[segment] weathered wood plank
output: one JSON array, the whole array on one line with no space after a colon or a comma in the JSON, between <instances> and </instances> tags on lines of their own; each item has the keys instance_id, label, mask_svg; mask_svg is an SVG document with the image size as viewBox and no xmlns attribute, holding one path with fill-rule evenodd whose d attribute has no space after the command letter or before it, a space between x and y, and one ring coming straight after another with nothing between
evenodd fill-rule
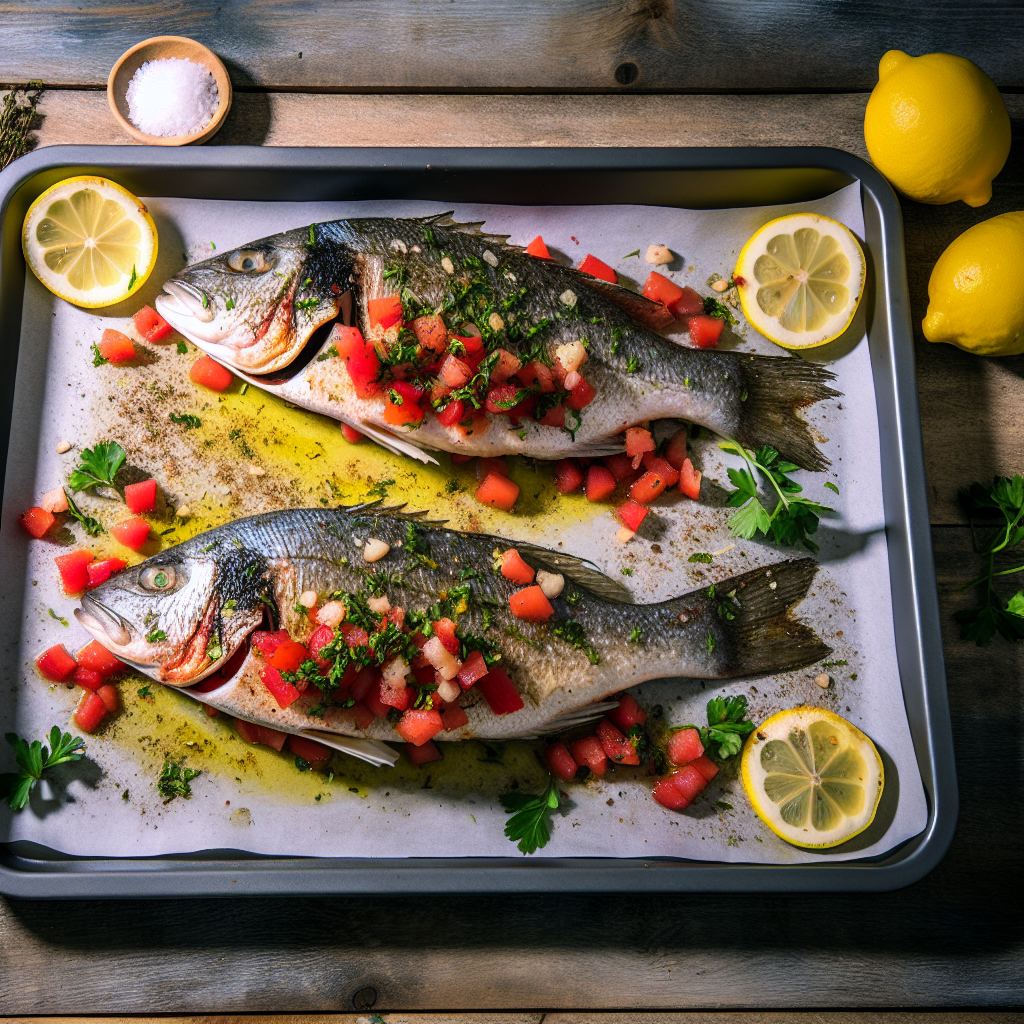
<instances>
[{"instance_id":1,"label":"weathered wood plank","mask_svg":"<svg viewBox=\"0 0 1024 1024\"><path fill-rule=\"evenodd\" d=\"M162 34L189 35L211 47L228 61L235 84L313 90L512 90L740 90L871 89L880 55L894 45L916 54L946 50L972 58L1002 86L1024 85L1024 67L1018 58L1024 31L1024 9L1009 0L894 2L883 4L866 0L824 4L743 0L724 5L682 0L577 0L552 4L544 0L461 0L457 3L355 0L340 4L324 0L151 0L143 4L122 0L8 0L0 6L4 29L0 81L39 79L59 85L102 85L116 57L139 39Z\"/></svg>"},{"instance_id":2,"label":"weathered wood plank","mask_svg":"<svg viewBox=\"0 0 1024 1024\"><path fill-rule=\"evenodd\" d=\"M706 895L472 896L433 901L417 897L147 901L36 902L0 900L0 1006L8 1013L352 1013L357 992L363 1010L453 1008L760 1008L764 1017L726 1016L721 1024L775 1024L804 1017L766 1012L801 1006L1013 1007L1024 1000L1024 938L1011 898L1024 868L1019 828L1024 798L1011 766L1019 763L1024 725L1024 646L998 641L983 649L960 642L949 615L973 599L958 589L976 571L967 528L933 529L961 800L960 823L950 853L932 874L907 890L875 895L716 897L712 914ZM593 1019L578 1012L552 1018L564 1024ZM1008 782L993 782L993 770L1006 772ZM708 1014L679 1020L717 1020Z\"/></svg>"}]
</instances>

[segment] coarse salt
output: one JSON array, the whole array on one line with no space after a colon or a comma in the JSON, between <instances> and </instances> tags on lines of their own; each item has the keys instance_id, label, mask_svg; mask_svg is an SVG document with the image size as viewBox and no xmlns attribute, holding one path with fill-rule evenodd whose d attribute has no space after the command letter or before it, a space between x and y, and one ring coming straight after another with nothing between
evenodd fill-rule
<instances>
[{"instance_id":1,"label":"coarse salt","mask_svg":"<svg viewBox=\"0 0 1024 1024\"><path fill-rule=\"evenodd\" d=\"M170 137L194 134L205 128L210 122L219 104L218 87L212 74L204 65L182 58L165 58L144 63L135 73L128 86L126 97L130 120L135 127L146 134L158 137Z\"/></svg>"}]
</instances>

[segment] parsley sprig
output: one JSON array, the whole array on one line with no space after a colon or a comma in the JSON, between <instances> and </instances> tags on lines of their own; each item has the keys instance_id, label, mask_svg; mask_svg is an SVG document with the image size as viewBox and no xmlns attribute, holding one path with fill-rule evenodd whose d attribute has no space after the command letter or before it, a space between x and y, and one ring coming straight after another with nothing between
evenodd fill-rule
<instances>
[{"instance_id":1,"label":"parsley sprig","mask_svg":"<svg viewBox=\"0 0 1024 1024\"><path fill-rule=\"evenodd\" d=\"M68 511L70 515L82 525L86 533L90 536L98 536L105 530L100 522L94 518L89 516L83 512L74 500L68 490L65 487L64 491L66 499L68 503Z\"/></svg>"},{"instance_id":2,"label":"parsley sprig","mask_svg":"<svg viewBox=\"0 0 1024 1024\"><path fill-rule=\"evenodd\" d=\"M743 740L755 727L754 723L747 719L747 701L745 696L739 695L726 698L716 697L709 701L707 707L708 727L691 724L681 728L697 728L706 753L712 760L723 761L739 753L743 745Z\"/></svg>"},{"instance_id":3,"label":"parsley sprig","mask_svg":"<svg viewBox=\"0 0 1024 1024\"><path fill-rule=\"evenodd\" d=\"M75 491L89 490L101 485L113 485L114 477L126 459L126 453L117 442L101 442L92 449L87 448L82 451L79 464L68 477L68 486Z\"/></svg>"},{"instance_id":4,"label":"parsley sprig","mask_svg":"<svg viewBox=\"0 0 1024 1024\"><path fill-rule=\"evenodd\" d=\"M201 774L200 770L185 768L182 763L177 763L168 759L165 763L157 782L157 790L164 799L165 805L178 796L188 799L192 796L190 782Z\"/></svg>"},{"instance_id":5,"label":"parsley sprig","mask_svg":"<svg viewBox=\"0 0 1024 1024\"><path fill-rule=\"evenodd\" d=\"M973 640L977 646L986 646L997 632L1010 642L1024 640L1024 589L1019 590L1005 602L993 587L995 577L1012 575L1024 571L1024 564L998 571L994 568L996 556L1012 549L1024 542L1024 476L1018 474L1012 477L995 477L991 486L976 483L960 492L961 503L970 520L974 551L987 559L987 568L983 575L965 585L962 589L976 589L981 600L980 607L958 611L953 617L961 625L961 635L964 640Z\"/></svg>"},{"instance_id":6,"label":"parsley sprig","mask_svg":"<svg viewBox=\"0 0 1024 1024\"><path fill-rule=\"evenodd\" d=\"M766 445L752 452L730 439L719 444L720 449L743 457L747 468L728 470L729 478L737 489L729 493L727 505L737 508L728 521L734 535L749 540L759 533L777 544L791 547L800 544L815 554L819 547L811 538L818 528L820 514L834 510L812 500L792 496L802 491L802 486L787 475L800 467L781 458L778 450ZM756 472L769 484L779 499L770 513L759 498Z\"/></svg>"},{"instance_id":7,"label":"parsley sprig","mask_svg":"<svg viewBox=\"0 0 1024 1024\"><path fill-rule=\"evenodd\" d=\"M18 769L18 773L5 773L0 776L0 798L5 799L14 812L23 809L28 803L30 794L34 786L42 777L44 772L60 764L80 759L85 751L84 740L63 732L55 725L48 736L49 747L37 740L30 744L15 733L6 733L6 740L13 748Z\"/></svg>"},{"instance_id":8,"label":"parsley sprig","mask_svg":"<svg viewBox=\"0 0 1024 1024\"><path fill-rule=\"evenodd\" d=\"M549 840L551 832L550 820L551 814L559 808L560 800L556 780L552 777L546 792L538 796L521 793L510 793L501 795L500 800L505 810L511 813L503 832L512 842L516 842L520 851L525 854L530 854L545 846Z\"/></svg>"}]
</instances>

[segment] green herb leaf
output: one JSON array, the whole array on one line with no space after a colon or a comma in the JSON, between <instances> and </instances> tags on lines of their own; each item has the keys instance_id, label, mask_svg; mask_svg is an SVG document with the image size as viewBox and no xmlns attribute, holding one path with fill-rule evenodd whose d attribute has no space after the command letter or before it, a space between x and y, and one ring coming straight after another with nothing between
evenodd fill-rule
<instances>
[{"instance_id":1,"label":"green herb leaf","mask_svg":"<svg viewBox=\"0 0 1024 1024\"><path fill-rule=\"evenodd\" d=\"M57 615L53 609L49 607L48 611L51 618L59 622L62 626L67 627L69 626L68 620L65 617Z\"/></svg>"},{"instance_id":2,"label":"green herb leaf","mask_svg":"<svg viewBox=\"0 0 1024 1024\"><path fill-rule=\"evenodd\" d=\"M138 278L136 265L133 264L131 273L130 278L128 284L128 289L131 290L134 286Z\"/></svg>"},{"instance_id":3,"label":"green herb leaf","mask_svg":"<svg viewBox=\"0 0 1024 1024\"><path fill-rule=\"evenodd\" d=\"M176 343L176 347L178 354L183 355L188 354L188 347L185 341L179 338Z\"/></svg>"},{"instance_id":4,"label":"green herb leaf","mask_svg":"<svg viewBox=\"0 0 1024 1024\"><path fill-rule=\"evenodd\" d=\"M83 513L66 488L64 490L66 499L68 503L68 513L83 526L86 533L90 536L99 536L104 530L102 524L97 520Z\"/></svg>"},{"instance_id":5,"label":"green herb leaf","mask_svg":"<svg viewBox=\"0 0 1024 1024\"><path fill-rule=\"evenodd\" d=\"M174 762L168 759L165 763L157 782L157 790L164 799L165 805L178 796L188 799L192 796L190 782L200 775L201 771L183 767L183 762Z\"/></svg>"},{"instance_id":6,"label":"green herb leaf","mask_svg":"<svg viewBox=\"0 0 1024 1024\"><path fill-rule=\"evenodd\" d=\"M827 481L823 484L825 488L829 489L838 495L839 491L838 487L832 481Z\"/></svg>"},{"instance_id":7,"label":"green herb leaf","mask_svg":"<svg viewBox=\"0 0 1024 1024\"><path fill-rule=\"evenodd\" d=\"M703 552L697 552L690 555L687 562L708 564L712 563L713 557L711 554Z\"/></svg>"},{"instance_id":8,"label":"green herb leaf","mask_svg":"<svg viewBox=\"0 0 1024 1024\"><path fill-rule=\"evenodd\" d=\"M93 365L96 367L109 363L109 360L101 354L97 344L93 343L91 347L93 355Z\"/></svg>"},{"instance_id":9,"label":"green herb leaf","mask_svg":"<svg viewBox=\"0 0 1024 1024\"><path fill-rule=\"evenodd\" d=\"M79 465L69 474L68 485L75 491L87 490L100 485L113 485L114 477L126 458L126 453L117 442L101 442L92 449L87 448L82 451Z\"/></svg>"},{"instance_id":10,"label":"green herb leaf","mask_svg":"<svg viewBox=\"0 0 1024 1024\"><path fill-rule=\"evenodd\" d=\"M560 801L556 780L552 778L546 792L539 796L520 793L510 793L501 795L500 800L506 812L512 813L503 832L512 842L516 842L520 851L525 854L530 854L543 847L549 842L551 832L550 818L552 813L558 809Z\"/></svg>"},{"instance_id":11,"label":"green herb leaf","mask_svg":"<svg viewBox=\"0 0 1024 1024\"><path fill-rule=\"evenodd\" d=\"M623 259L627 258L636 257L640 256L640 248L630 253L625 255Z\"/></svg>"},{"instance_id":12,"label":"green herb leaf","mask_svg":"<svg viewBox=\"0 0 1024 1024\"><path fill-rule=\"evenodd\" d=\"M146 636L146 640L151 643L157 643L165 641L167 638L166 634L163 630L157 629L152 629Z\"/></svg>"},{"instance_id":13,"label":"green herb leaf","mask_svg":"<svg viewBox=\"0 0 1024 1024\"><path fill-rule=\"evenodd\" d=\"M196 429L202 426L202 421L196 416L192 414L181 414L171 413L169 418L173 422L182 426L187 430Z\"/></svg>"},{"instance_id":14,"label":"green herb leaf","mask_svg":"<svg viewBox=\"0 0 1024 1024\"><path fill-rule=\"evenodd\" d=\"M731 325L736 325L738 321L729 308L718 300L711 296L703 297L703 311L704 315L720 319Z\"/></svg>"},{"instance_id":15,"label":"green herb leaf","mask_svg":"<svg viewBox=\"0 0 1024 1024\"><path fill-rule=\"evenodd\" d=\"M78 760L83 756L85 749L84 741L60 730L59 726L53 726L48 738L49 748L37 740L30 744L15 733L6 733L6 739L13 749L18 772L0 774L0 798L5 799L13 811L18 811L26 807L32 789L46 771L60 764Z\"/></svg>"}]
</instances>

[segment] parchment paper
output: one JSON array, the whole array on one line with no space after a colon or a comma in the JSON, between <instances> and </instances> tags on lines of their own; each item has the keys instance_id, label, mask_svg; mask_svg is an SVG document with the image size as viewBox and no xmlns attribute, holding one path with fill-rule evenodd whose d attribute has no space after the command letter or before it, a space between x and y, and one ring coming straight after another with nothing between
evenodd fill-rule
<instances>
[{"instance_id":1,"label":"parchment paper","mask_svg":"<svg viewBox=\"0 0 1024 1024\"><path fill-rule=\"evenodd\" d=\"M843 398L805 411L833 464L829 474L797 473L807 495L837 509L819 528L821 573L798 611L834 649L832 668L816 667L723 685L673 679L641 686L636 695L644 706L661 705L669 723L705 722L705 703L712 694L747 693L755 720L803 702L831 708L863 728L883 753L887 783L878 819L862 837L823 855L800 850L777 839L750 810L734 772L723 771L687 813L669 813L650 800L649 783L617 774L565 789L571 799L540 856L677 857L782 864L880 855L924 829L927 806L905 713L895 654L879 460L879 432L863 313L848 333L821 354L836 371ZM531 770L531 755L519 747L501 753L480 793L446 781L431 785L424 769L381 769L366 782L311 780L275 754L255 762L229 726L208 719L186 696L159 694L158 719L182 728L169 739L136 735L128 744L117 729L88 738L90 761L39 789L30 808L16 816L0 810L0 839L31 841L73 855L134 856L228 848L267 854L377 857L510 855L516 852L502 833L505 818L494 792ZM68 464L54 449L62 437L82 447L110 434L104 411L139 370L92 366L89 349L104 326L124 327L124 318L101 318L55 299L28 273L16 399L3 511L2 595L4 726L32 738L69 719L78 693L44 684L32 666L40 651L60 641L73 651L89 639L71 617L74 606L57 588L52 542L24 542L17 514L63 480ZM820 201L772 208L705 211L629 206L536 209L471 205L455 207L457 220L477 221L523 245L541 233L553 252L577 261L590 251L639 284L651 268L641 259L649 243L663 242L681 257L664 272L706 294L709 274L729 277L739 249L756 227L786 213L809 209L833 217L864 236L858 184ZM591 558L614 577L627 568L638 601L661 600L796 553L732 539L723 509L678 498L655 506L657 540L639 537L625 547L611 542L617 526L609 512L568 523L556 517L485 520L485 528L551 544ZM161 232L161 260L145 298L183 264L278 231L344 216L422 215L448 209L434 202L267 204L147 199ZM161 804L154 787L153 751L172 748L178 735L178 751L203 770L191 799ZM147 466L176 504L216 493L219 484L169 467L175 454L164 440L155 443ZM722 454L708 434L693 447L706 478L728 486ZM741 319L741 326L724 334L722 347L780 354ZM203 758L220 746L251 770L235 773ZM325 473L352 454L339 439L326 453ZM135 683L121 685L127 714L142 712ZM302 497L271 489L261 502L302 504ZM707 566L686 561L695 551L722 552ZM821 670L833 675L828 691L812 682ZM396 474L417 468L393 458ZM823 488L827 479L838 485L839 495Z\"/></svg>"}]
</instances>

